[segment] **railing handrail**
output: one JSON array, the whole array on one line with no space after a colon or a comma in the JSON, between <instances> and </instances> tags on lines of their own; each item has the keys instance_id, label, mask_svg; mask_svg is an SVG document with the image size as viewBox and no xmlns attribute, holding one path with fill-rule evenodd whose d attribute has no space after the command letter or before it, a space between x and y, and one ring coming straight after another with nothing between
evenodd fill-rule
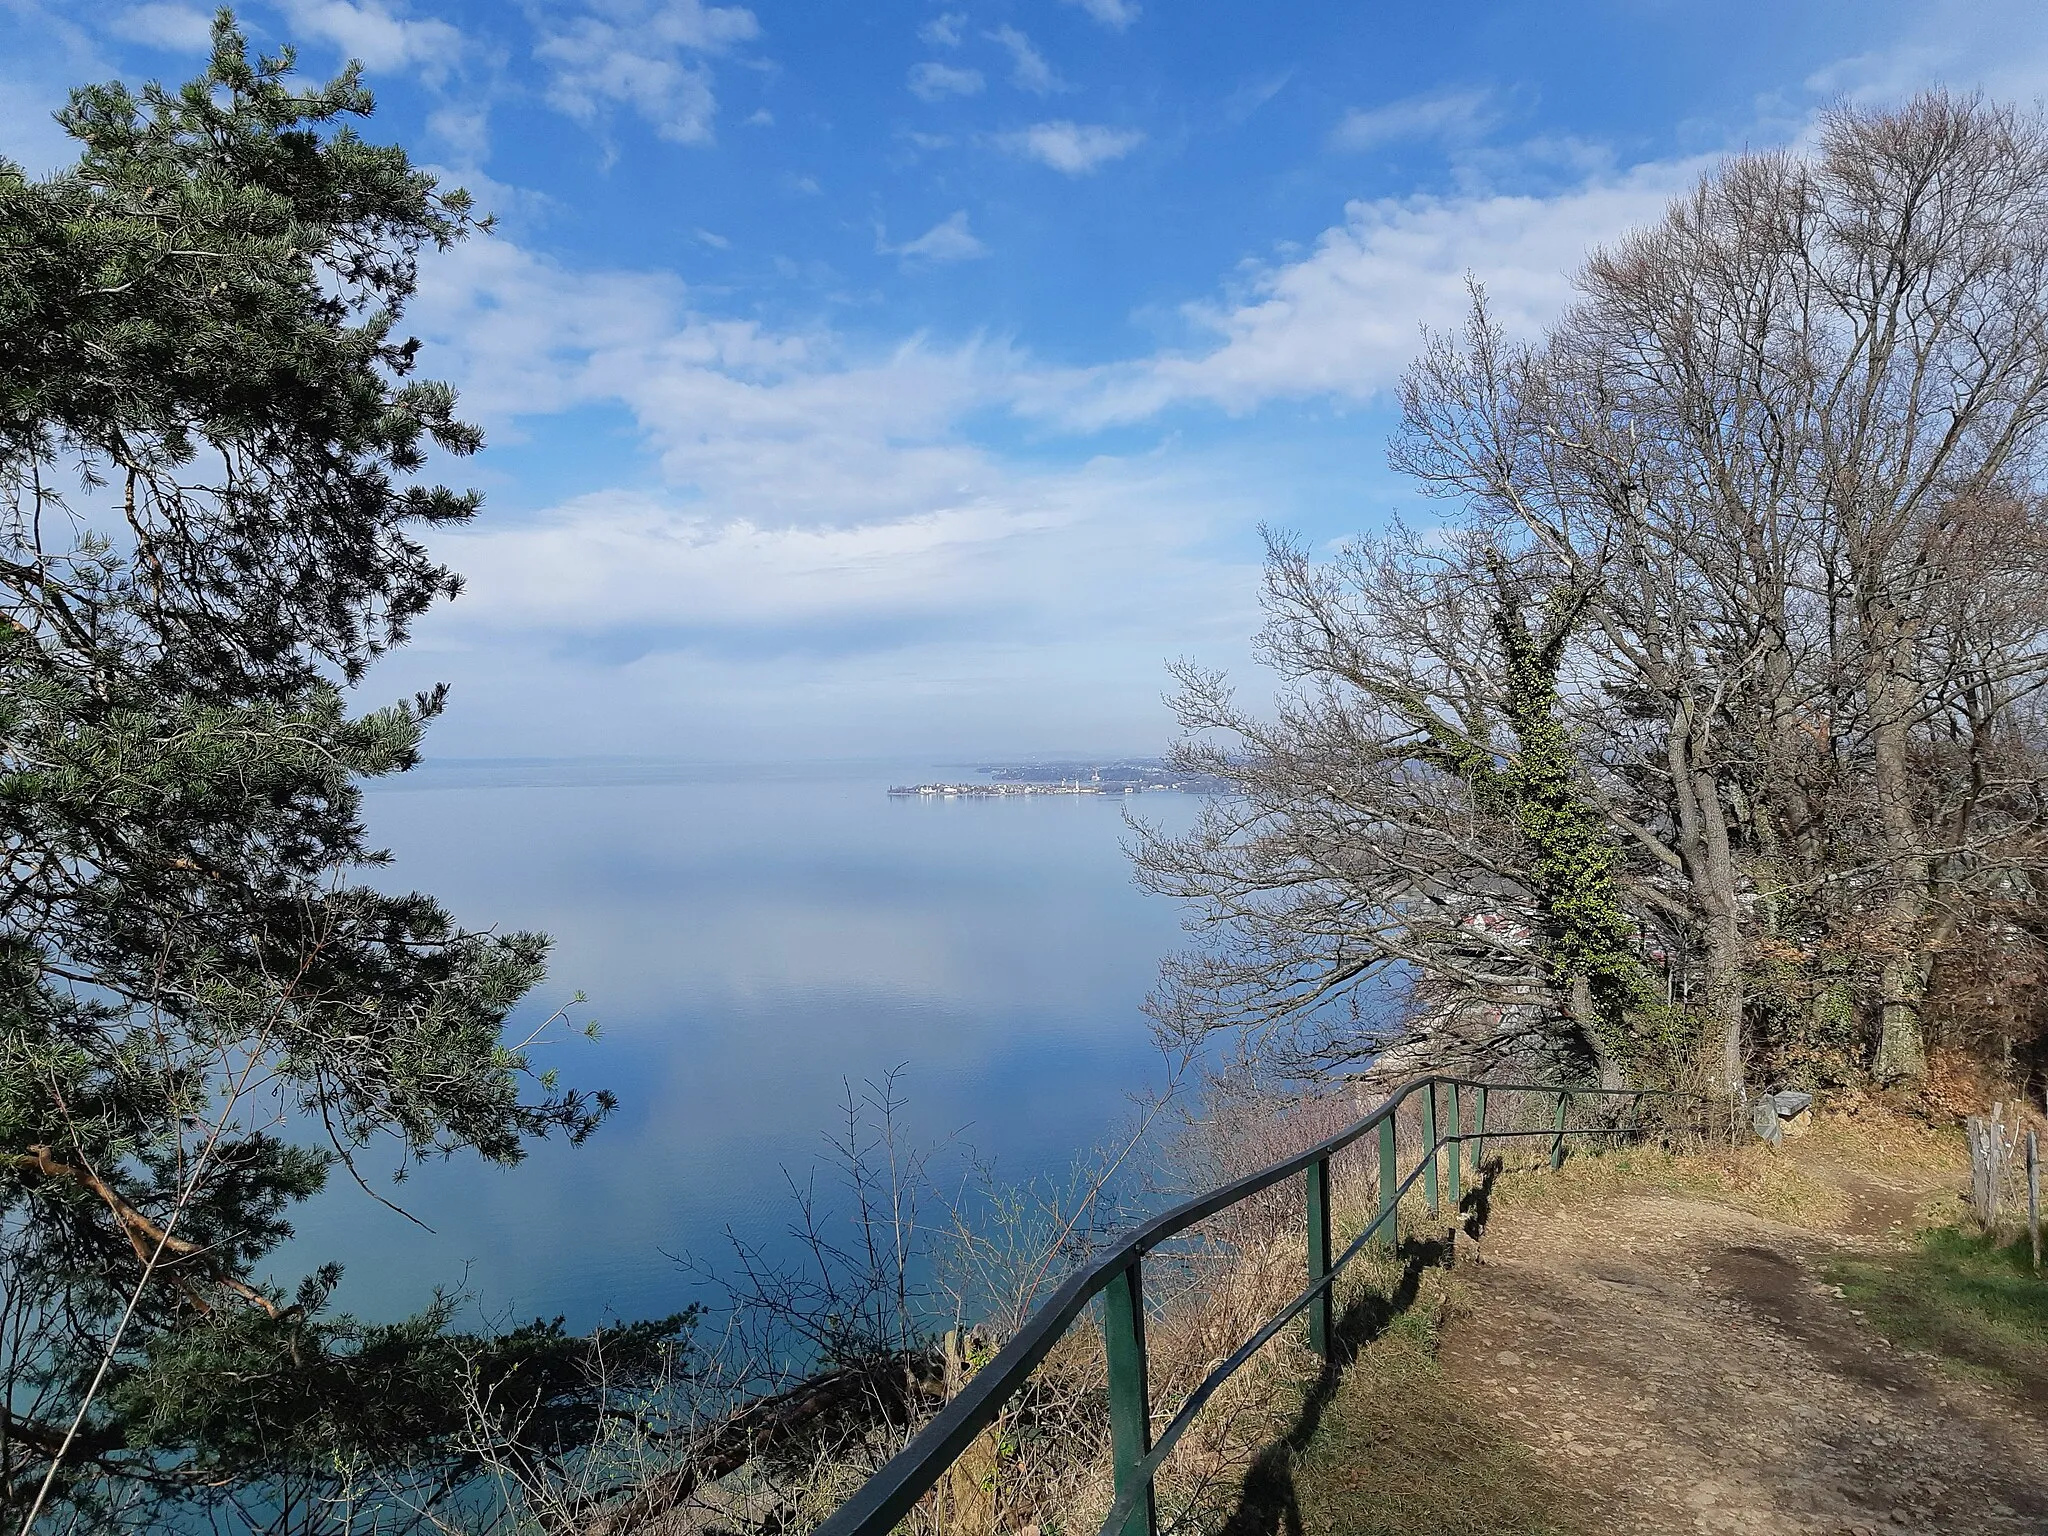
<instances>
[{"instance_id":1,"label":"railing handrail","mask_svg":"<svg viewBox=\"0 0 2048 1536\"><path fill-rule=\"evenodd\" d=\"M1473 1088L1482 1093L1534 1092L1560 1096L1560 1119L1565 1099L1581 1097L1696 1097L1671 1090L1584 1087L1566 1084L1504 1083L1430 1073L1403 1082L1359 1121L1301 1152L1175 1206L1125 1232L1062 1283L1019 1330L906 1447L874 1474L818 1529L817 1536L885 1536L935 1484L1029 1378L1087 1304L1132 1269L1146 1253L1209 1216L1332 1158L1390 1120L1410 1097L1426 1088L1433 1094L1437 1087ZM1380 1213L1334 1263L1202 1384L1155 1448L1148 1445L1141 1464L1145 1486L1199 1402L1288 1322L1330 1289L1337 1275L1394 1214L1400 1197L1429 1169L1440 1148L1480 1139L1599 1134L1611 1128L1562 1128L1532 1132L1482 1132L1437 1137L1391 1195L1382 1190ZM1110 1519L1118 1524L1134 1505L1138 1487L1122 1489ZM1133 1296L1141 1315L1143 1297Z\"/></svg>"}]
</instances>

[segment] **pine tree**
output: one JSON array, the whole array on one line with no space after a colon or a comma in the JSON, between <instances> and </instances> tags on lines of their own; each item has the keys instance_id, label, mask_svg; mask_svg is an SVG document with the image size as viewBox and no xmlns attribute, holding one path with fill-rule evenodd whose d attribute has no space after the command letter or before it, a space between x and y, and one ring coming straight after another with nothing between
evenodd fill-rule
<instances>
[{"instance_id":1,"label":"pine tree","mask_svg":"<svg viewBox=\"0 0 2048 1536\"><path fill-rule=\"evenodd\" d=\"M59 120L82 148L75 165L37 181L0 160L0 710L0 816L8 883L0 951L0 1412L0 1498L19 1521L62 1448L55 1505L148 1524L168 1501L236 1497L276 1529L315 1529L337 1480L396 1466L454 1488L463 1381L515 1382L528 1434L559 1448L588 1423L592 1391L559 1324L488 1340L452 1335L443 1299L408 1324L373 1328L327 1310L338 1269L320 1268L289 1295L256 1279L301 1203L372 1148L408 1160L466 1152L510 1164L536 1136L586 1137L612 1105L608 1095L563 1091L506 1042L506 1017L544 974L544 936L464 932L430 896L372 890L359 784L413 767L441 693L351 714L348 692L423 611L459 588L420 536L475 516L479 497L420 480L430 449L467 456L481 445L447 386L413 377L417 344L397 329L422 253L477 230L469 200L351 128L373 108L354 66L318 89L295 86L291 53L256 58L224 11L207 72L177 91L106 84L75 91ZM617 1381L654 1364L678 1325L672 1318L608 1342Z\"/></svg>"}]
</instances>

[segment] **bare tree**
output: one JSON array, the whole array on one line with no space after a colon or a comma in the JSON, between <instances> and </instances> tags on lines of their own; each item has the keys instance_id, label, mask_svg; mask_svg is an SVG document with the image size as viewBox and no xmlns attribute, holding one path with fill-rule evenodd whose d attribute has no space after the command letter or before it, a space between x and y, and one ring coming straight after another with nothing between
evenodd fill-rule
<instances>
[{"instance_id":1,"label":"bare tree","mask_svg":"<svg viewBox=\"0 0 2048 1536\"><path fill-rule=\"evenodd\" d=\"M1239 709L1221 676L1180 668L1181 767L1223 778L1237 793L1208 807L1192 833L1176 839L1139 825L1138 877L1152 888L1195 903L1208 944L1169 963L1152 1011L1166 1034L1186 1041L1221 1026L1243 1031L1253 1052L1300 1076L1381 1054L1399 1037L1423 1028L1464 1060L1542 1057L1617 1078L1622 1050L1614 1029L1639 977L1632 959L1612 963L1635 935L1615 899L1600 810L1587 798L1558 700L1558 670L1588 595L1539 550L1508 551L1478 535L1435 542L1400 534L1354 545L1321 567L1297 544L1270 537L1262 656L1292 684L1271 722Z\"/></svg>"},{"instance_id":2,"label":"bare tree","mask_svg":"<svg viewBox=\"0 0 2048 1536\"><path fill-rule=\"evenodd\" d=\"M1781 834L1812 857L1825 798L1785 768L1819 738L1854 765L1883 866L1883 917L1890 941L1881 979L1879 1078L1919 1076L1926 931L1941 831L1923 815L1914 741L1944 706L1930 651L1933 632L2000 573L2001 555L1980 536L1987 509L2039 480L2048 394L2048 134L2036 118L1934 92L1893 113L1835 112L1825 123L1814 158L1745 157L1708 178L1658 225L1593 258L1580 279L1586 298L1551 339L1550 366L1610 402L1599 438L1547 422L1565 459L1593 458L1603 474L1627 441L1655 521L1689 585L1710 596L1708 664L1728 726L1754 745L1747 806L1730 802L1754 856L1776 851ZM2033 655L2026 638L2004 660Z\"/></svg>"},{"instance_id":3,"label":"bare tree","mask_svg":"<svg viewBox=\"0 0 2048 1536\"><path fill-rule=\"evenodd\" d=\"M1375 975L1520 1005L1603 1069L1689 1028L1708 1080L1730 1093L1792 1014L1870 1020L1875 1076L1908 1080L1924 1072L1923 1007L1937 952L1989 906L2032 900L2039 868L2043 763L2032 702L2048 678L2042 581L2048 398L2048 129L2038 117L1936 91L1892 112L1835 111L1812 152L1731 158L1649 227L1588 258L1577 303L1536 344L1514 344L1491 322L1480 290L1462 334L1430 337L1404 380L1393 464L1455 507L1448 539L1367 544L1320 570L1283 544L1269 566L1266 656L1294 686L1271 722L1247 718L1220 679L1183 674L1184 755L1241 791L1188 839L1143 844L1144 877L1198 902L1208 944L1170 965L1159 1002L1168 1027L1284 1035ZM1634 980L1595 1003L1570 901L1530 878L1531 821L1486 805L1444 744L1454 738L1518 772L1515 652L1498 620L1552 609L1572 617L1556 634L1545 710L1572 744L1571 805L1592 809L1612 842L1573 833L1627 910L1601 928L1601 946L1633 946ZM1323 1060L1385 1048L1387 1016L1364 1007L1358 1026L1312 1042ZM1516 913L1523 953L1468 936L1476 909ZM1439 1005L1422 1014L1425 1030L1464 1014Z\"/></svg>"}]
</instances>

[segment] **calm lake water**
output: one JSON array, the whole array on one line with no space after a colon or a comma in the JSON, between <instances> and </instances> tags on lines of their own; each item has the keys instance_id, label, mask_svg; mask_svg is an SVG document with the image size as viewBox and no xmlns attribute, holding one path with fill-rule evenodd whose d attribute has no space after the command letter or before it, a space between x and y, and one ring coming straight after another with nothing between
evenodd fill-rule
<instances>
[{"instance_id":1,"label":"calm lake water","mask_svg":"<svg viewBox=\"0 0 2048 1536\"><path fill-rule=\"evenodd\" d=\"M366 799L371 834L397 858L380 882L435 892L467 925L544 929L556 938L552 975L532 1019L581 990L604 1035L597 1044L567 1035L542 1055L569 1084L613 1087L622 1107L583 1148L542 1145L516 1170L484 1168L473 1157L419 1168L394 1194L432 1233L378 1206L343 1177L304 1213L279 1275L331 1257L348 1266L337 1304L375 1318L416 1311L436 1285L465 1287L489 1316L567 1315L572 1324L676 1310L694 1294L671 1254L721 1255L725 1227L772 1246L785 1241L791 1210L785 1171L807 1176L846 1092L900 1065L913 1136L973 1150L1011 1178L1059 1171L1111 1129L1160 1071L1139 1007L1165 954L1182 942L1178 907L1131 884L1123 806L1176 829L1192 820L1198 801L1178 794L925 801L888 798L888 784L973 776L960 765L858 763L730 770L645 762L432 764Z\"/></svg>"}]
</instances>

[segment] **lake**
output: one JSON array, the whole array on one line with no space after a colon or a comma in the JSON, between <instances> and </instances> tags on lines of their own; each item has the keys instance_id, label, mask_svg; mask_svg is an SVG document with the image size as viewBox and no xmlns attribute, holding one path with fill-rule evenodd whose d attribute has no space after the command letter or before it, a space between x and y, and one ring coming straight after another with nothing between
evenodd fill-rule
<instances>
[{"instance_id":1,"label":"lake","mask_svg":"<svg viewBox=\"0 0 2048 1536\"><path fill-rule=\"evenodd\" d=\"M807 1177L847 1093L899 1066L912 1138L989 1158L1009 1178L1061 1171L1108 1132L1162 1072L1140 1006L1163 956L1183 942L1177 905L1136 889L1125 852L1124 806L1175 829L1193 820L1198 798L1174 793L932 800L889 798L889 784L973 777L962 765L855 763L727 769L645 761L432 763L365 798L372 838L396 857L378 883L433 892L467 925L543 929L556 939L550 981L519 1017L531 1024L580 989L604 1034L595 1044L566 1033L537 1054L566 1084L614 1088L622 1107L582 1148L543 1144L517 1169L487 1168L472 1157L419 1168L390 1194L432 1231L380 1207L338 1172L279 1258L281 1279L329 1257L348 1266L336 1305L379 1319L417 1311L437 1285L464 1288L492 1318L565 1314L572 1325L676 1310L695 1294L671 1254L720 1258L725 1227L772 1247L784 1243L792 1209L785 1172Z\"/></svg>"}]
</instances>

